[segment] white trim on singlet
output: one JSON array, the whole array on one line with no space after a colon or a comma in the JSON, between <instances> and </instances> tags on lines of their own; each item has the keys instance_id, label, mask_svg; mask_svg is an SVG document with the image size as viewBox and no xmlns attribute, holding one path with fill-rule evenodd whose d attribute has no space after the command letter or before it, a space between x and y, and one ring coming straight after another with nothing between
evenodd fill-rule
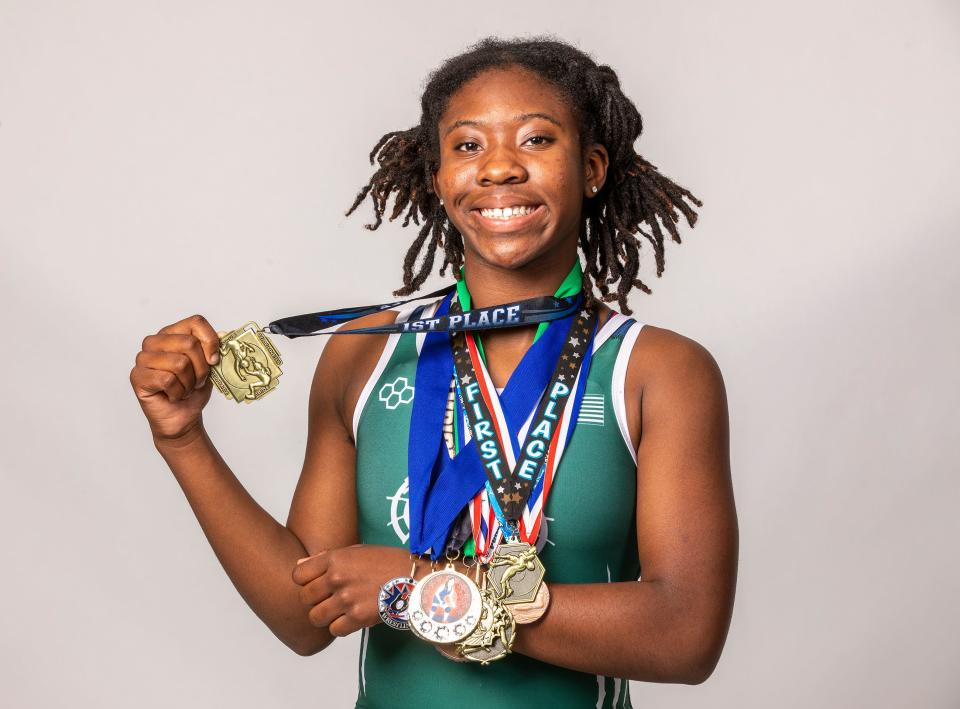
<instances>
[{"instance_id":1,"label":"white trim on singlet","mask_svg":"<svg viewBox=\"0 0 960 709\"><path fill-rule=\"evenodd\" d=\"M355 407L352 424L354 441L356 441L360 418L367 401L373 388L383 372L398 343L402 333L392 333L388 335L387 341L374 369L364 385ZM399 310L395 322L400 323L405 322L420 305L415 303Z\"/></svg>"},{"instance_id":2,"label":"white trim on singlet","mask_svg":"<svg viewBox=\"0 0 960 709\"><path fill-rule=\"evenodd\" d=\"M368 641L369 628L366 627L362 628L361 643L360 666L360 691L364 696L366 691L365 686L365 663Z\"/></svg>"},{"instance_id":3,"label":"white trim on singlet","mask_svg":"<svg viewBox=\"0 0 960 709\"><path fill-rule=\"evenodd\" d=\"M433 317L434 314L439 307L442 301L442 299L429 304L424 307L424 311L421 315L419 319L425 319L423 318ZM421 351L426 337L427 332L419 332L416 336L416 347L418 355Z\"/></svg>"},{"instance_id":4,"label":"white trim on singlet","mask_svg":"<svg viewBox=\"0 0 960 709\"><path fill-rule=\"evenodd\" d=\"M614 678L614 686L615 696L613 706L619 709L621 706L621 702L623 687L625 683L624 679L618 678Z\"/></svg>"},{"instance_id":5,"label":"white trim on singlet","mask_svg":"<svg viewBox=\"0 0 960 709\"><path fill-rule=\"evenodd\" d=\"M630 318L620 313L614 312L598 331L594 340L593 351L594 354L620 326Z\"/></svg>"},{"instance_id":6,"label":"white trim on singlet","mask_svg":"<svg viewBox=\"0 0 960 709\"><path fill-rule=\"evenodd\" d=\"M606 692L605 683L608 678L613 680L613 699L610 705L615 709L619 709L623 706L621 702L625 701L624 687L628 687L628 682L620 678L613 677L609 677L602 675L596 675L598 684L598 697L596 705L597 709L602 709L606 699Z\"/></svg>"},{"instance_id":7,"label":"white trim on singlet","mask_svg":"<svg viewBox=\"0 0 960 709\"><path fill-rule=\"evenodd\" d=\"M594 354L625 321L630 319L619 313L614 313L604 324L598 331L593 344L592 353ZM532 421L536 408L534 408L529 414L525 422L519 432L519 441L524 441ZM502 395L503 388L497 388L498 395ZM463 430L469 430L469 427L465 425Z\"/></svg>"},{"instance_id":8,"label":"white trim on singlet","mask_svg":"<svg viewBox=\"0 0 960 709\"><path fill-rule=\"evenodd\" d=\"M614 366L611 381L612 405L619 428L623 439L632 459L636 463L636 452L632 443L627 422L625 399L625 378L630 356L638 335L644 324L635 320L629 326L623 337Z\"/></svg>"}]
</instances>

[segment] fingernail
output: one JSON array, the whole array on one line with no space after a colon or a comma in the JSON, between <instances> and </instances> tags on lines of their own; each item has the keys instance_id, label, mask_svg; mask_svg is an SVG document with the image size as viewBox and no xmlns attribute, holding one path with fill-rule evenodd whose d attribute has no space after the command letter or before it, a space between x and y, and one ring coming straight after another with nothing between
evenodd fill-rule
<instances>
[{"instance_id":1,"label":"fingernail","mask_svg":"<svg viewBox=\"0 0 960 709\"><path fill-rule=\"evenodd\" d=\"M205 375L197 384L197 388L201 388L206 385L207 378Z\"/></svg>"},{"instance_id":2,"label":"fingernail","mask_svg":"<svg viewBox=\"0 0 960 709\"><path fill-rule=\"evenodd\" d=\"M211 365L215 365L219 362L220 356L218 352L214 352L210 357L208 360Z\"/></svg>"}]
</instances>

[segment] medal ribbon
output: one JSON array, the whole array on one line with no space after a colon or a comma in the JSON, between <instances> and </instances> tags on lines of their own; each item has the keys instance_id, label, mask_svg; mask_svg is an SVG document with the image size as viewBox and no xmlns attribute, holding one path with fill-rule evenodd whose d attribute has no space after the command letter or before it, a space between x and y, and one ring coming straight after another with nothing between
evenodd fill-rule
<instances>
[{"instance_id":1,"label":"medal ribbon","mask_svg":"<svg viewBox=\"0 0 960 709\"><path fill-rule=\"evenodd\" d=\"M442 422L451 380L455 370L449 332L428 332L418 358L408 443L408 508L410 516L410 550L414 553L430 553L435 560L442 555L451 525L460 512L484 486L486 478L480 456L475 450L477 442L475 437L463 446L454 458L449 457L442 439ZM567 330L564 326L573 316L550 323L543 335L527 351L508 382L499 401L510 420L522 423L535 407L541 394L547 387L552 366L559 358ZM443 316L451 310L449 296L438 306L437 315Z\"/></svg>"},{"instance_id":2,"label":"medal ribbon","mask_svg":"<svg viewBox=\"0 0 960 709\"><path fill-rule=\"evenodd\" d=\"M575 395L564 408L560 421L550 442L545 465L542 469L523 509L523 515L519 525L520 539L533 545L537 542L545 507L556 471L566 446L572 434L582 399L592 354L592 345L585 357L574 385ZM502 511L495 502L491 505L492 488L489 481L471 501L469 509L476 548L475 552L482 562L487 562L501 539L506 522ZM489 389L490 378L484 366L477 367L478 379L488 382L481 387ZM515 438L519 443L530 429L530 423L533 417L532 413ZM501 419L499 399L492 399L494 415L497 419Z\"/></svg>"},{"instance_id":3,"label":"medal ribbon","mask_svg":"<svg viewBox=\"0 0 960 709\"><path fill-rule=\"evenodd\" d=\"M467 506L472 536L463 547L463 554L468 555L476 555L478 546L482 555L496 547L501 529L497 515L502 515L496 504L490 505L491 488L488 482ZM582 269L579 260L575 260L572 268L553 295L558 298L574 296L583 289ZM472 301L461 267L461 277L457 282L457 296L463 308L470 310ZM462 396L457 388L454 398L456 419L464 430L469 428L461 402ZM534 493L528 500L528 507L532 508L544 487L538 484L535 488ZM535 343L544 333L551 323L545 322L538 325L534 338ZM476 344L481 360L485 365L485 356L481 340L476 337ZM456 546L456 538L448 540L448 546L452 543ZM524 510L524 518L528 517L528 509Z\"/></svg>"},{"instance_id":4,"label":"medal ribbon","mask_svg":"<svg viewBox=\"0 0 960 709\"><path fill-rule=\"evenodd\" d=\"M466 542L470 550L492 555L502 531L497 517L502 515L486 478L480 455L468 450L477 446L473 437L457 451L449 455L442 441L442 419L454 369L449 334L430 331L424 338L418 362L408 449L410 548L414 553L429 553L436 560L450 542L449 532L453 523L467 503L474 540ZM500 396L491 403L504 421L503 429L509 429L513 440L520 441L521 432L530 427L521 425L530 418L549 382L551 372L561 357L563 345L573 317L573 312L563 320L541 323L532 345L521 360ZM548 454L549 465L538 476L520 523L520 533L534 541L538 534L544 501L572 427L583 390L579 385L572 407L564 406L559 437L554 438ZM582 288L581 266L577 261L554 295L558 298L576 299ZM455 401L455 421L466 421L462 405L462 382L454 381L460 385ZM463 306L470 307L470 295L461 279L456 286ZM444 298L433 317L440 317L452 312L450 299ZM490 381L482 362L482 348L475 342L480 354L480 372ZM585 368L580 368L584 375L577 383L585 383ZM584 347L589 359L592 349Z\"/></svg>"},{"instance_id":5,"label":"medal ribbon","mask_svg":"<svg viewBox=\"0 0 960 709\"><path fill-rule=\"evenodd\" d=\"M425 337L418 362L411 419L408 458L410 529L410 550L415 553L429 552L435 560L443 553L450 526L463 506L483 494L487 520L486 546L491 552L498 533L496 514L500 508L487 502L485 486L487 479L474 439L465 444L454 458L448 457L442 438L444 404L455 369L451 348L451 334L538 324L537 338L517 367L501 397L490 402L505 420L523 422L548 386L550 365L559 360L564 336L583 302L583 291L572 292L569 281L580 274L578 261L557 294L475 309L450 308L452 297L459 285L467 305L469 296L463 284L456 284L425 295L383 304L336 309L282 318L271 322L264 330L291 338L316 335L385 333L424 333ZM379 326L341 330L329 329L355 319L418 300L444 296L433 316ZM540 517L525 510L520 524L535 535ZM549 491L549 481L543 486L542 466L536 481L537 490ZM556 444L551 443L549 454L559 461ZM503 431L514 430L505 423ZM458 399L458 413L463 413Z\"/></svg>"},{"instance_id":6,"label":"medal ribbon","mask_svg":"<svg viewBox=\"0 0 960 709\"><path fill-rule=\"evenodd\" d=\"M419 299L451 295L455 289L453 285L424 296L384 304L338 309L282 318L269 323L265 329L270 332L292 338L317 335L465 331L509 328L542 323L564 318L579 309L582 303L582 294L568 297L543 296L461 312L455 314L437 311L433 317L415 319L404 322L346 330L330 330L330 328L361 317L393 308Z\"/></svg>"},{"instance_id":7,"label":"medal ribbon","mask_svg":"<svg viewBox=\"0 0 960 709\"><path fill-rule=\"evenodd\" d=\"M495 512L500 527L507 523L525 542L535 543L552 480L564 448L572 433L586 381L597 324L596 313L585 310L570 318L560 356L556 358L552 375L529 425L519 456L515 454L513 441L520 441L519 424L526 419L521 416L510 416L501 406L472 334L454 334L453 340L458 389L488 483L471 502L471 513L478 556L482 559L491 554L502 533L492 519L491 510ZM496 506L490 504L490 493L495 497Z\"/></svg>"}]
</instances>

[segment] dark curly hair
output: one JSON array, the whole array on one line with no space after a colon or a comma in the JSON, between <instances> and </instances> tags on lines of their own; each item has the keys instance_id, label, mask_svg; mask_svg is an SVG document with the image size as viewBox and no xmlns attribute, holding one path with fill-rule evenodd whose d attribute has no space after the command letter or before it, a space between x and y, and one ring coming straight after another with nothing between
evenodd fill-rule
<instances>
[{"instance_id":1,"label":"dark curly hair","mask_svg":"<svg viewBox=\"0 0 960 709\"><path fill-rule=\"evenodd\" d=\"M438 123L452 95L465 83L487 69L516 66L532 70L556 86L568 101L580 123L581 146L600 142L609 152L608 179L593 199L584 199L579 244L585 256L585 291L593 302L591 282L595 283L604 302L616 301L623 312L631 313L626 300L633 286L648 294L650 288L638 278L640 235L653 246L658 278L664 270L664 227L678 244L681 240L676 225L681 211L692 228L698 215L684 200L703 206L695 196L666 177L633 149L642 129L642 118L632 101L623 94L616 72L607 65L598 65L589 55L568 44L548 36L517 39L484 38L445 62L428 76L421 100L422 113L419 124L407 130L387 132L370 152L370 162L380 164L367 185L362 188L346 214L350 215L369 194L374 207L375 221L364 226L372 231L381 225L391 194L395 202L388 218L392 221L404 214L403 227L412 221L421 227L403 262L403 285L394 295L408 295L418 290L432 271L438 246L442 246L444 257L439 274L443 275L449 265L458 271L463 262L463 237L448 218L433 189L432 176L440 168ZM609 291L610 284L617 284L615 294Z\"/></svg>"}]
</instances>

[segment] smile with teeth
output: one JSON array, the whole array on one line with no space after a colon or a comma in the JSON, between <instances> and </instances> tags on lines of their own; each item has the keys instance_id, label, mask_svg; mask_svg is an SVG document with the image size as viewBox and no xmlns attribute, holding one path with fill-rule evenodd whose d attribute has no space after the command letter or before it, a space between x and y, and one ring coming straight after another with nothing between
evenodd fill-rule
<instances>
[{"instance_id":1,"label":"smile with teeth","mask_svg":"<svg viewBox=\"0 0 960 709\"><path fill-rule=\"evenodd\" d=\"M519 205L514 207L481 209L478 210L483 217L495 219L506 220L516 217L527 215L535 211L537 207L533 205Z\"/></svg>"}]
</instances>

